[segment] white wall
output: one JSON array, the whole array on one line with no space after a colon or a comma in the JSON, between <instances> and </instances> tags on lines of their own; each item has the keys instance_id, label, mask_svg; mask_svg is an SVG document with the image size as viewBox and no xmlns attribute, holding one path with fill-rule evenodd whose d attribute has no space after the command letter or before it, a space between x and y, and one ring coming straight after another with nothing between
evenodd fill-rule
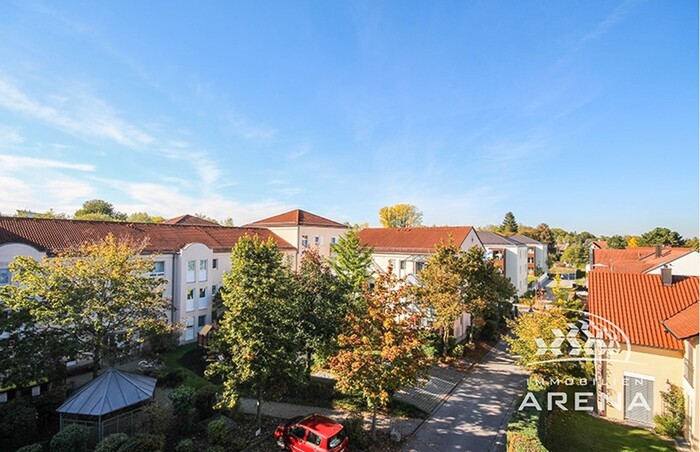
<instances>
[{"instance_id":1,"label":"white wall","mask_svg":"<svg viewBox=\"0 0 700 452\"><path fill-rule=\"evenodd\" d=\"M672 270L672 274L676 275L691 276L700 276L700 253L693 251L677 259L672 261L668 264ZM646 272L649 274L661 274L661 266L660 266Z\"/></svg>"}]
</instances>

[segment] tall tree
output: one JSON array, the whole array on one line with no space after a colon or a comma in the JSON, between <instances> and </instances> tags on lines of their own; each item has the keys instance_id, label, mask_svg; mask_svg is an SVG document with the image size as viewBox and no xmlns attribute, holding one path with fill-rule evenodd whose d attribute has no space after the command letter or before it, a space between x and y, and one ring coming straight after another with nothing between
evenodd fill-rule
<instances>
[{"instance_id":1,"label":"tall tree","mask_svg":"<svg viewBox=\"0 0 700 452\"><path fill-rule=\"evenodd\" d=\"M217 224L220 224L219 221L212 217L210 217L202 213L195 213L194 216L201 219Z\"/></svg>"},{"instance_id":2,"label":"tall tree","mask_svg":"<svg viewBox=\"0 0 700 452\"><path fill-rule=\"evenodd\" d=\"M502 223L501 229L504 234L513 234L517 233L518 229L518 224L513 213L509 211L505 214L504 219Z\"/></svg>"},{"instance_id":3,"label":"tall tree","mask_svg":"<svg viewBox=\"0 0 700 452\"><path fill-rule=\"evenodd\" d=\"M668 245L674 247L678 247L683 245L683 238L678 232L670 230L669 228L656 227L652 230L642 234L638 241L639 246L643 246Z\"/></svg>"},{"instance_id":4,"label":"tall tree","mask_svg":"<svg viewBox=\"0 0 700 452\"><path fill-rule=\"evenodd\" d=\"M91 220L116 221L125 221L127 218L127 214L115 211L114 206L109 202L99 199L92 199L84 202L81 209L77 210L74 215L76 219Z\"/></svg>"},{"instance_id":5,"label":"tall tree","mask_svg":"<svg viewBox=\"0 0 700 452\"><path fill-rule=\"evenodd\" d=\"M540 223L536 228L536 239L542 243L547 245L547 250L548 254L553 254L557 252L555 236L547 223Z\"/></svg>"},{"instance_id":6,"label":"tall tree","mask_svg":"<svg viewBox=\"0 0 700 452\"><path fill-rule=\"evenodd\" d=\"M614 249L625 249L627 246L627 240L623 237L619 235L614 235L607 239L607 248Z\"/></svg>"},{"instance_id":7,"label":"tall tree","mask_svg":"<svg viewBox=\"0 0 700 452\"><path fill-rule=\"evenodd\" d=\"M697 237L692 237L694 238L686 239L684 242L683 246L686 247L694 249L696 251L698 251L700 247L699 245L700 245L699 241Z\"/></svg>"},{"instance_id":8,"label":"tall tree","mask_svg":"<svg viewBox=\"0 0 700 452\"><path fill-rule=\"evenodd\" d=\"M561 258L563 261L578 267L586 265L589 261L589 252L588 248L584 245L580 244L572 244L563 253Z\"/></svg>"},{"instance_id":9,"label":"tall tree","mask_svg":"<svg viewBox=\"0 0 700 452\"><path fill-rule=\"evenodd\" d=\"M273 240L263 241L259 238L246 236L240 239L234 247L231 256L231 270L224 275L222 300L225 310L209 346L220 358L209 365L207 375L219 375L223 380L223 406L234 407L241 388L244 384L254 391L258 404L256 423L261 426L261 405L265 392L279 380L300 379L303 369L296 360L301 351L298 338L299 310L295 303L291 271L283 262L283 257Z\"/></svg>"},{"instance_id":10,"label":"tall tree","mask_svg":"<svg viewBox=\"0 0 700 452\"><path fill-rule=\"evenodd\" d=\"M92 361L93 373L96 377L102 359L106 358L114 362L123 359L154 330L167 331L169 301L162 297L164 280L148 276L153 267L153 260L139 256L144 246L127 240L118 240L110 235L100 241L83 243L77 249L60 252L54 257L37 261L27 256L17 256L9 266L16 284L4 290L3 302L10 312L30 316L29 322L37 331L48 329L58 334L71 358L88 358Z\"/></svg>"},{"instance_id":11,"label":"tall tree","mask_svg":"<svg viewBox=\"0 0 700 452\"><path fill-rule=\"evenodd\" d=\"M162 223L166 219L161 216L152 216L145 212L135 212L127 217L127 221L131 222L140 223Z\"/></svg>"},{"instance_id":12,"label":"tall tree","mask_svg":"<svg viewBox=\"0 0 700 452\"><path fill-rule=\"evenodd\" d=\"M342 283L346 284L354 295L362 293L370 275L370 266L372 262L372 249L362 244L356 230L351 230L339 238L338 242L331 247L333 256L329 263L332 269Z\"/></svg>"},{"instance_id":13,"label":"tall tree","mask_svg":"<svg viewBox=\"0 0 700 452\"><path fill-rule=\"evenodd\" d=\"M33 218L56 219L64 219L68 218L67 214L55 212L52 208L47 211L43 212L34 212L27 210L17 210L15 216L22 218Z\"/></svg>"},{"instance_id":14,"label":"tall tree","mask_svg":"<svg viewBox=\"0 0 700 452\"><path fill-rule=\"evenodd\" d=\"M337 337L343 319L346 313L348 298L343 286L316 249L309 249L304 251L299 270L294 276L296 283L300 321L297 329L306 354L306 378L310 380L313 356L317 351L322 350L326 353L331 353L337 345Z\"/></svg>"},{"instance_id":15,"label":"tall tree","mask_svg":"<svg viewBox=\"0 0 700 452\"><path fill-rule=\"evenodd\" d=\"M453 333L454 322L468 309L468 304L466 288L466 253L457 247L453 239L447 243L442 242L435 247L435 252L428 260L420 275L421 285L415 288L416 297L420 305L433 311L435 318L434 324L442 335L443 347L443 353L446 358L449 352L447 345L450 337Z\"/></svg>"},{"instance_id":16,"label":"tall tree","mask_svg":"<svg viewBox=\"0 0 700 452\"><path fill-rule=\"evenodd\" d=\"M389 272L380 274L377 279L373 290L366 289L364 295L365 303L351 306L346 317L344 331L339 337L340 352L329 360L330 367L335 372L337 379L336 386L342 392L361 395L372 410L372 422L371 433L373 440L376 436L376 415L379 408L387 405L393 392L404 386L416 385L419 377L423 376L429 367L430 361L423 349L419 333L420 315L410 308L404 283L396 279L389 268Z\"/></svg>"},{"instance_id":17,"label":"tall tree","mask_svg":"<svg viewBox=\"0 0 700 452\"><path fill-rule=\"evenodd\" d=\"M404 204L397 204L395 205L382 207L379 211L379 217L382 227L414 227L421 226L423 214L414 205Z\"/></svg>"}]
</instances>

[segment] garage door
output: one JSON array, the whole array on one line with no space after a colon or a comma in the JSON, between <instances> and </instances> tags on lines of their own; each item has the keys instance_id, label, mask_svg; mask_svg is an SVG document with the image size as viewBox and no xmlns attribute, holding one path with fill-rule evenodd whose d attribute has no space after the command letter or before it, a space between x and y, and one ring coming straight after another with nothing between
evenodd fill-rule
<instances>
[{"instance_id":1,"label":"garage door","mask_svg":"<svg viewBox=\"0 0 700 452\"><path fill-rule=\"evenodd\" d=\"M625 416L626 420L647 424L653 423L653 380L635 376L625 376L624 396Z\"/></svg>"}]
</instances>

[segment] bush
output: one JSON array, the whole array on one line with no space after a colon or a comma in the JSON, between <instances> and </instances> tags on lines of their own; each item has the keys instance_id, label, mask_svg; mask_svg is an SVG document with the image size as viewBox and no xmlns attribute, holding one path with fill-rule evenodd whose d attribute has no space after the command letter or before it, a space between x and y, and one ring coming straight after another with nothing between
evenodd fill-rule
<instances>
[{"instance_id":1,"label":"bush","mask_svg":"<svg viewBox=\"0 0 700 452\"><path fill-rule=\"evenodd\" d=\"M146 428L150 433L160 435L167 435L171 429L174 419L171 405L166 403L152 402L147 405L144 410L146 422Z\"/></svg>"},{"instance_id":2,"label":"bush","mask_svg":"<svg viewBox=\"0 0 700 452\"><path fill-rule=\"evenodd\" d=\"M211 417L215 413L214 406L216 403L216 398L217 392L216 387L210 386L205 386L198 389L195 394L195 408L197 411L199 419L205 419Z\"/></svg>"},{"instance_id":3,"label":"bush","mask_svg":"<svg viewBox=\"0 0 700 452\"><path fill-rule=\"evenodd\" d=\"M465 348L463 344L458 344L457 346L456 344L452 351L452 356L456 358L460 358L464 356L464 354Z\"/></svg>"},{"instance_id":4,"label":"bush","mask_svg":"<svg viewBox=\"0 0 700 452\"><path fill-rule=\"evenodd\" d=\"M685 419L685 405L684 394L680 387L671 384L669 390L661 393L662 398L664 402L664 414L654 416L655 430L660 434L672 438L678 437L682 436Z\"/></svg>"},{"instance_id":5,"label":"bush","mask_svg":"<svg viewBox=\"0 0 700 452\"><path fill-rule=\"evenodd\" d=\"M344 427L350 442L353 446L359 449L364 449L368 447L370 443L368 435L364 428L364 421L362 415L354 411L342 424Z\"/></svg>"},{"instance_id":6,"label":"bush","mask_svg":"<svg viewBox=\"0 0 700 452\"><path fill-rule=\"evenodd\" d=\"M537 410L531 407L526 407L521 411L517 410L513 411L508 425L507 434L507 452L546 452L547 450L542 443L541 439L544 429L547 416L545 411ZM533 393L540 406L546 406L546 390L539 388L534 390L529 388L528 390ZM521 405L524 396L517 401L517 406Z\"/></svg>"},{"instance_id":7,"label":"bush","mask_svg":"<svg viewBox=\"0 0 700 452\"><path fill-rule=\"evenodd\" d=\"M214 420L207 425L207 434L209 442L213 445L217 445L224 446L227 444L229 437L229 429L225 419L221 418Z\"/></svg>"},{"instance_id":8,"label":"bush","mask_svg":"<svg viewBox=\"0 0 700 452\"><path fill-rule=\"evenodd\" d=\"M22 447L16 450L18 451L15 452L43 452L44 448L42 444L40 443L32 443L34 444L27 445Z\"/></svg>"},{"instance_id":9,"label":"bush","mask_svg":"<svg viewBox=\"0 0 700 452\"><path fill-rule=\"evenodd\" d=\"M86 451L90 432L89 428L76 424L70 424L52 437L50 444L50 448L51 452L81 452Z\"/></svg>"},{"instance_id":10,"label":"bush","mask_svg":"<svg viewBox=\"0 0 700 452\"><path fill-rule=\"evenodd\" d=\"M180 441L177 445L175 449L175 452L195 452L195 447L194 442L192 439L188 438L189 439L184 439Z\"/></svg>"},{"instance_id":11,"label":"bush","mask_svg":"<svg viewBox=\"0 0 700 452\"><path fill-rule=\"evenodd\" d=\"M118 452L119 450L130 438L127 434L121 433L115 433L104 437L102 441L98 443L96 447L95 452Z\"/></svg>"},{"instance_id":12,"label":"bush","mask_svg":"<svg viewBox=\"0 0 700 452\"><path fill-rule=\"evenodd\" d=\"M173 388L179 385L189 377L189 374L187 370L180 368L174 369L165 369L153 372L153 375L158 379L157 383L161 386L171 388Z\"/></svg>"},{"instance_id":13,"label":"bush","mask_svg":"<svg viewBox=\"0 0 700 452\"><path fill-rule=\"evenodd\" d=\"M182 416L187 415L194 406L195 398L195 391L192 387L186 386L180 386L172 391L168 396L172 404L175 415Z\"/></svg>"},{"instance_id":14,"label":"bush","mask_svg":"<svg viewBox=\"0 0 700 452\"><path fill-rule=\"evenodd\" d=\"M5 404L0 404L0 444L9 448L13 449L23 445L34 438L37 432L37 412L36 408L23 398L18 397Z\"/></svg>"},{"instance_id":15,"label":"bush","mask_svg":"<svg viewBox=\"0 0 700 452\"><path fill-rule=\"evenodd\" d=\"M162 435L140 434L131 438L119 448L118 452L156 452L164 450L164 439Z\"/></svg>"}]
</instances>

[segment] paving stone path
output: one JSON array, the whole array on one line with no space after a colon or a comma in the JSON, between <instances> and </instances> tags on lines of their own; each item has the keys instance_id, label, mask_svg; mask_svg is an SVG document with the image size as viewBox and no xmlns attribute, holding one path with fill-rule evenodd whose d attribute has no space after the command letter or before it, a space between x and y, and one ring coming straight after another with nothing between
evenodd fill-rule
<instances>
[{"instance_id":1,"label":"paving stone path","mask_svg":"<svg viewBox=\"0 0 700 452\"><path fill-rule=\"evenodd\" d=\"M452 391L459 382L465 377L466 373L451 367L441 366L436 365L431 368L428 379L423 381L423 385L401 389L395 393L394 398L413 405L431 414Z\"/></svg>"}]
</instances>

